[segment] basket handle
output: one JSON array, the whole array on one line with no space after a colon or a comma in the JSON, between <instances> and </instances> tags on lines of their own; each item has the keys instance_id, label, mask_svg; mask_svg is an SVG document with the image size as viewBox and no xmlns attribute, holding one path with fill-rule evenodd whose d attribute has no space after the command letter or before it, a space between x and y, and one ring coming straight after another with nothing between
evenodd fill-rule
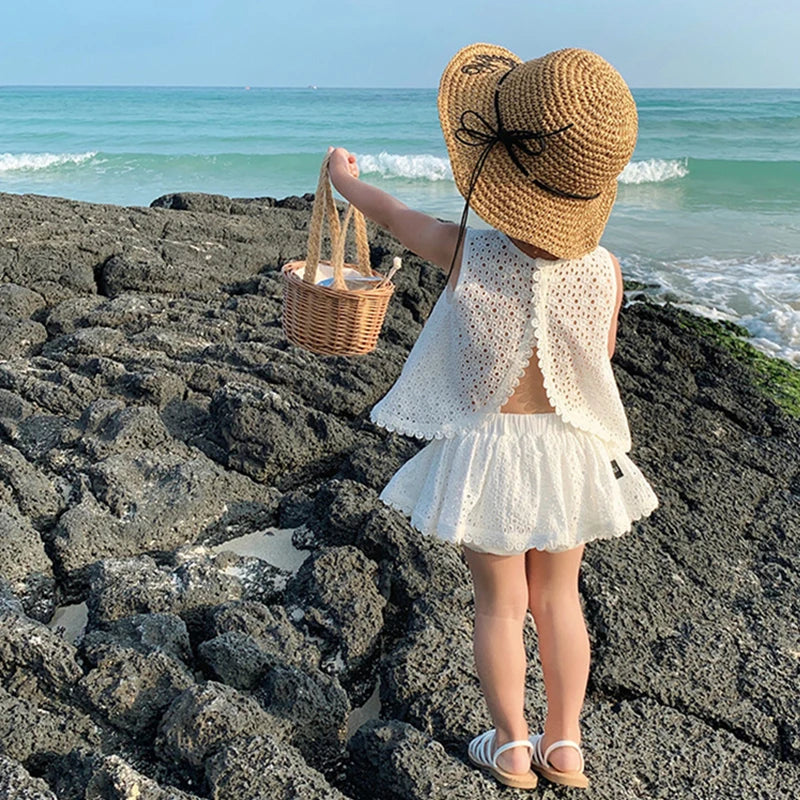
<instances>
[{"instance_id":1,"label":"basket handle","mask_svg":"<svg viewBox=\"0 0 800 800\"><path fill-rule=\"evenodd\" d=\"M334 203L328 171L330 157L328 153L323 160L314 201L309 229L306 264L303 279L305 283L315 284L317 268L320 257L324 219L327 215L331 235L332 263L334 276L333 288L346 289L343 274L344 252L347 228L352 217L355 221L355 229L359 271L366 276L371 275L369 260L369 248L364 217L360 211L349 204L345 217L344 224L340 225L339 217Z\"/></svg>"},{"instance_id":2,"label":"basket handle","mask_svg":"<svg viewBox=\"0 0 800 800\"><path fill-rule=\"evenodd\" d=\"M349 203L342 223L340 233L332 246L332 257L331 261L335 276L338 272L342 277L342 288L345 288L343 276L344 254L346 242L346 236L351 219L353 220L357 252L357 261L355 265L363 276L371 277L370 254L367 236L365 219L363 213Z\"/></svg>"}]
</instances>

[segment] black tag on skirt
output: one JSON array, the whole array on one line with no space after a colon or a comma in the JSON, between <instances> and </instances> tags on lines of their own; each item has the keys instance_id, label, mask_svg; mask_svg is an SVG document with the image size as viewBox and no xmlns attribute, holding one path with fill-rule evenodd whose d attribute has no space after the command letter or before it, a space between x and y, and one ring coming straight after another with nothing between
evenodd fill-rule
<instances>
[{"instance_id":1,"label":"black tag on skirt","mask_svg":"<svg viewBox=\"0 0 800 800\"><path fill-rule=\"evenodd\" d=\"M614 473L616 480L624 476L619 466L615 460L611 460L610 464L611 463Z\"/></svg>"}]
</instances>

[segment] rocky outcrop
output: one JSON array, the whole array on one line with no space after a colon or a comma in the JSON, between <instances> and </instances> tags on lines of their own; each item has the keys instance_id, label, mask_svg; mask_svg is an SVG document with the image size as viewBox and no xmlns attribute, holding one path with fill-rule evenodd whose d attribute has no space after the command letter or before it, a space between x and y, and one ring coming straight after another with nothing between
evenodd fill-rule
<instances>
[{"instance_id":1,"label":"rocky outcrop","mask_svg":"<svg viewBox=\"0 0 800 800\"><path fill-rule=\"evenodd\" d=\"M463 800L524 795L498 786L468 763L465 742L490 724L472 657L472 596L469 574L458 549L422 536L377 497L390 475L425 443L377 428L368 411L392 384L444 284L443 272L406 252L378 347L361 357L318 357L287 343L281 329L282 263L304 256L311 197L238 199L204 194L172 194L143 209L103 206L35 196L0 195L0 795L37 800L103 798L353 798ZM633 458L652 482L662 506L624 538L587 547L580 583L593 645L593 662L582 722L593 798L796 797L800 789L800 661L796 625L800 523L800 421L767 385L728 328L642 301L623 306L613 366L633 430ZM541 725L544 705L535 632L529 624L527 709L532 726ZM295 561L225 549L230 540L271 542L291 533ZM87 624L74 640L51 619L55 608L86 606ZM392 238L370 226L373 265L384 271L401 248ZM541 796L557 796L542 781Z\"/></svg>"},{"instance_id":2,"label":"rocky outcrop","mask_svg":"<svg viewBox=\"0 0 800 800\"><path fill-rule=\"evenodd\" d=\"M22 800L57 800L57 796L52 792L45 781L31 776L20 763L14 759L4 755L0 755L0 796Z\"/></svg>"}]
</instances>

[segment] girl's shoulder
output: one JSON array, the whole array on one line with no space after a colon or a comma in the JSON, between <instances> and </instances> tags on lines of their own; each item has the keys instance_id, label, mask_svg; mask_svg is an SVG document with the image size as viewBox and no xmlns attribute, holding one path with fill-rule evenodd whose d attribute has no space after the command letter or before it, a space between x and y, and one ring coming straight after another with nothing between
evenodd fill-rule
<instances>
[{"instance_id":1,"label":"girl's shoulder","mask_svg":"<svg viewBox=\"0 0 800 800\"><path fill-rule=\"evenodd\" d=\"M592 253L597 260L605 262L613 273L619 285L622 286L622 278L620 262L614 254L604 247L598 245Z\"/></svg>"}]
</instances>

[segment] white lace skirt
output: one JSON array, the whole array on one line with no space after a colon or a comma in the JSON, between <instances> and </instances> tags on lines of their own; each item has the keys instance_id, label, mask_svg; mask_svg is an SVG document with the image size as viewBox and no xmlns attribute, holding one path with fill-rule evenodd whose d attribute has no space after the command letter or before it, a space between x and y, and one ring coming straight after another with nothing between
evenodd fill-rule
<instances>
[{"instance_id":1,"label":"white lace skirt","mask_svg":"<svg viewBox=\"0 0 800 800\"><path fill-rule=\"evenodd\" d=\"M565 422L556 413L497 413L469 432L450 438L434 439L408 461L392 477L380 494L381 500L404 513L419 531L478 551L510 556L533 548L553 552L567 550L594 539L617 537L631 530L633 521L650 514L659 502L648 481L625 453L611 458L602 440Z\"/></svg>"}]
</instances>

